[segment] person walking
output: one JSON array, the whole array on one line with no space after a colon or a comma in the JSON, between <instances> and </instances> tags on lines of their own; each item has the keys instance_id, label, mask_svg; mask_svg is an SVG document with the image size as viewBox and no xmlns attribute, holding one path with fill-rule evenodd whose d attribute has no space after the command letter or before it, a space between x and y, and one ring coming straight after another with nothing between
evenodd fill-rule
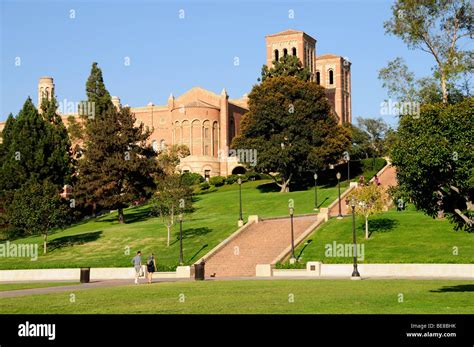
<instances>
[{"instance_id":1,"label":"person walking","mask_svg":"<svg viewBox=\"0 0 474 347\"><path fill-rule=\"evenodd\" d=\"M140 278L141 272L142 261L141 256L141 251L138 251L136 255L132 260L132 263L135 269L135 284L139 284L138 281L139 276Z\"/></svg>"},{"instance_id":2,"label":"person walking","mask_svg":"<svg viewBox=\"0 0 474 347\"><path fill-rule=\"evenodd\" d=\"M148 257L147 262L147 267L148 279L148 283L150 284L152 283L152 279L153 273L157 270L156 261L153 253Z\"/></svg>"},{"instance_id":3,"label":"person walking","mask_svg":"<svg viewBox=\"0 0 474 347\"><path fill-rule=\"evenodd\" d=\"M381 185L380 184L380 183L379 179L377 175L374 175L374 181L377 186Z\"/></svg>"}]
</instances>

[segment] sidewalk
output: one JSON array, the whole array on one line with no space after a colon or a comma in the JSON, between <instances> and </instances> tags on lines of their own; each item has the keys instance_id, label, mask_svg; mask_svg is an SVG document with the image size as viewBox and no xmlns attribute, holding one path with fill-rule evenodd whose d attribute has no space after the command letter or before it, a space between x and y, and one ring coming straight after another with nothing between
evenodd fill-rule
<instances>
[{"instance_id":1,"label":"sidewalk","mask_svg":"<svg viewBox=\"0 0 474 347\"><path fill-rule=\"evenodd\" d=\"M70 285L50 287L40 288L22 289L6 291L0 291L0 299L3 298L24 296L41 294L45 294L63 292L72 292L78 290L124 286L135 286L133 278L129 280L112 280L96 281L88 283L74 285ZM154 279L152 283L172 282L185 281L190 281L190 279ZM147 280L142 278L139 283L139 285L146 285L148 284ZM4 283L25 283L23 282L1 282Z\"/></svg>"}]
</instances>

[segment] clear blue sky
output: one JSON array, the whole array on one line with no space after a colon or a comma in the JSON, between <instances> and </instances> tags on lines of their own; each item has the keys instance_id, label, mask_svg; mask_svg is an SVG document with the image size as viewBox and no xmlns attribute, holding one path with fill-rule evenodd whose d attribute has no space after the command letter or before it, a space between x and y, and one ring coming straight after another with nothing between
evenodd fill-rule
<instances>
[{"instance_id":1,"label":"clear blue sky","mask_svg":"<svg viewBox=\"0 0 474 347\"><path fill-rule=\"evenodd\" d=\"M150 102L163 105L171 92L176 96L196 85L218 93L225 87L232 98L237 98L249 91L260 75L261 66L265 63L265 35L291 28L304 31L317 39L317 54L332 53L348 57L352 63L352 83L353 117L380 117L380 105L387 97L377 77L379 69L386 65L387 61L402 55L418 76L429 75L433 61L426 53L408 50L399 39L384 34L383 21L389 18L392 1L384 0L290 1L261 0L251 1L131 1L49 1L1 0L1 49L0 120L5 120L9 113L17 114L29 94L36 104L38 77L53 76L58 100L79 101L85 99L85 84L93 60L102 68L106 85L111 94L119 96L123 104L142 106ZM396 125L396 117L384 117L388 123ZM21 57L21 66L15 66L15 57ZM234 57L239 57L240 65L234 67ZM130 66L124 66L125 57L130 57ZM185 19L178 18L181 8L185 14ZM70 19L70 10L75 10L75 19ZM289 18L289 10L294 10L294 19Z\"/></svg>"}]
</instances>

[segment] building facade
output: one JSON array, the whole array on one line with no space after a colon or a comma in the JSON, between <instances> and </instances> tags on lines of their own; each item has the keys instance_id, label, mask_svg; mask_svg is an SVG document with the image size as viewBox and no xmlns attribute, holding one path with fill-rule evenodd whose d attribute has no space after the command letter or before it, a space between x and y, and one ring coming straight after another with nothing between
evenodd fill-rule
<instances>
[{"instance_id":1,"label":"building facade","mask_svg":"<svg viewBox=\"0 0 474 347\"><path fill-rule=\"evenodd\" d=\"M310 75L310 79L325 88L328 99L333 109L339 118L339 124L352 123L351 94L351 63L348 59L332 54L326 54L317 56L316 46L317 40L302 31L289 29L278 33L266 36L266 62L267 66L271 67L275 61L286 55L290 55L297 56L304 67L308 68Z\"/></svg>"},{"instance_id":2,"label":"building facade","mask_svg":"<svg viewBox=\"0 0 474 347\"><path fill-rule=\"evenodd\" d=\"M224 88L219 95L199 87L195 87L177 97L170 95L166 105L155 105L151 103L145 106L131 107L131 111L135 114L137 121L152 129L150 141L154 149L158 152L171 145L186 145L190 151L190 155L182 159L178 168L182 172L197 172L205 177L230 175L242 170L242 157L232 152L230 146L232 139L240 133L240 125L242 117L248 110L246 95L238 99L230 99ZM297 56L305 67L310 71L311 80L325 87L327 96L333 109L338 116L340 124L351 123L351 63L342 57L330 54L316 56L316 40L302 31L287 30L282 32L266 36L266 63L270 68L275 61L288 54ZM49 98L54 95L55 85L52 77L41 77L38 86L38 110L41 106L41 101L44 97ZM114 96L112 101L116 107L121 107L120 97ZM69 114L63 114L63 121L67 126ZM0 122L0 131L4 125Z\"/></svg>"}]
</instances>

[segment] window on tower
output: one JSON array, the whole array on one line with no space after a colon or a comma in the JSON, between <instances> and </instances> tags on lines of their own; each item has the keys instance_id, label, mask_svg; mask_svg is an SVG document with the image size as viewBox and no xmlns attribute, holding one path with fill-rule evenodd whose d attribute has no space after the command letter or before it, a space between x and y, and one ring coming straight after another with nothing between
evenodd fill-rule
<instances>
[{"instance_id":1,"label":"window on tower","mask_svg":"<svg viewBox=\"0 0 474 347\"><path fill-rule=\"evenodd\" d=\"M278 49L275 49L274 53L275 57L275 61L277 61L278 63L279 59L279 53Z\"/></svg>"},{"instance_id":2,"label":"window on tower","mask_svg":"<svg viewBox=\"0 0 474 347\"><path fill-rule=\"evenodd\" d=\"M285 58L286 57L288 53L288 50L286 48L283 50L283 54Z\"/></svg>"},{"instance_id":3,"label":"window on tower","mask_svg":"<svg viewBox=\"0 0 474 347\"><path fill-rule=\"evenodd\" d=\"M329 85L333 85L334 83L334 74L333 70L329 70L328 73L328 83Z\"/></svg>"},{"instance_id":4,"label":"window on tower","mask_svg":"<svg viewBox=\"0 0 474 347\"><path fill-rule=\"evenodd\" d=\"M318 70L316 73L316 82L319 86L320 84L320 73Z\"/></svg>"},{"instance_id":5,"label":"window on tower","mask_svg":"<svg viewBox=\"0 0 474 347\"><path fill-rule=\"evenodd\" d=\"M297 55L297 52L295 47L293 47L292 50L292 55L295 56Z\"/></svg>"}]
</instances>

